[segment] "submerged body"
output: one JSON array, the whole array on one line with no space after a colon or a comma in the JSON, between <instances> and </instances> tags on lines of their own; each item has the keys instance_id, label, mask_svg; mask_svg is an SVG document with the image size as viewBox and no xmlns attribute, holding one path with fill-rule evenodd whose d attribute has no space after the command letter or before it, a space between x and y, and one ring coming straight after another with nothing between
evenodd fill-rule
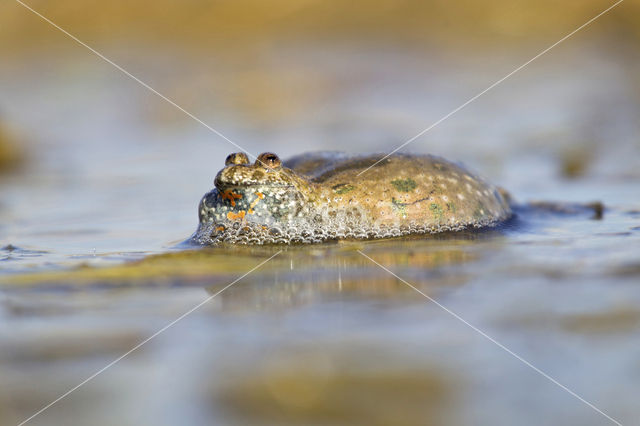
<instances>
[{"instance_id":1,"label":"submerged body","mask_svg":"<svg viewBox=\"0 0 640 426\"><path fill-rule=\"evenodd\" d=\"M262 244L268 243L316 242L346 238L380 238L414 234L423 234L493 226L508 219L512 213L505 195L497 188L461 166L435 156L394 154L386 158L381 154L355 157L337 153L313 153L295 157L282 164L276 154L262 153L254 164L250 164L245 154L237 153L228 157L224 168L216 176L214 189L205 195L199 205L200 224L194 238L198 243L209 244L221 241Z\"/></svg>"}]
</instances>

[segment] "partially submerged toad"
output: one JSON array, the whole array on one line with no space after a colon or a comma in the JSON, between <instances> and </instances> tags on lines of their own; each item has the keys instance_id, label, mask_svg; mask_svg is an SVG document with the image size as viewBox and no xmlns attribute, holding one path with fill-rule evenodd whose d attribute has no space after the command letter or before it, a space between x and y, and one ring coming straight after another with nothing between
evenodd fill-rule
<instances>
[{"instance_id":1,"label":"partially submerged toad","mask_svg":"<svg viewBox=\"0 0 640 426\"><path fill-rule=\"evenodd\" d=\"M222 241L253 244L302 242L307 243L346 238L380 238L414 234L424 234L494 226L508 219L512 214L506 193L461 166L438 157L423 155L394 154L386 158L381 154L355 157L340 153L324 153L301 154L283 163L274 153L262 153L252 165L245 153L235 153L228 156L224 167L215 178L215 188L203 197L199 206L199 228L192 238L200 244L212 244ZM358 175L372 165L371 169Z\"/></svg>"}]
</instances>

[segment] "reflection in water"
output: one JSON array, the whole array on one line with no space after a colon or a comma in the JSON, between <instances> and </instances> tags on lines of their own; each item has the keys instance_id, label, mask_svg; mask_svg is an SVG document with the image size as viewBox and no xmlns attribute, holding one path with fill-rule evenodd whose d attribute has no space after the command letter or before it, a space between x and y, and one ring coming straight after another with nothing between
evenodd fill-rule
<instances>
[{"instance_id":1,"label":"reflection in water","mask_svg":"<svg viewBox=\"0 0 640 426\"><path fill-rule=\"evenodd\" d=\"M233 310L277 309L315 302L338 300L347 297L363 299L372 298L391 300L396 297L404 300L413 298L412 291L388 274L381 274L378 267L358 253L356 249L362 249L377 260L391 268L402 268L406 277L412 279L417 286L427 291L462 285L468 278L465 271L456 267L483 258L472 239L453 239L447 242L424 239L412 241L385 241L366 243L346 243L333 246L290 248L284 251L274 263L280 264L277 268L273 265L249 276L231 291L221 293L218 297L222 299L224 306ZM214 294L225 285L221 283L207 288L208 294Z\"/></svg>"},{"instance_id":2,"label":"reflection in water","mask_svg":"<svg viewBox=\"0 0 640 426\"><path fill-rule=\"evenodd\" d=\"M283 252L259 270L251 274L254 278L267 274L274 276L276 280L295 282L296 278L308 280L310 276L317 286L327 282L335 282L339 274L345 282L380 275L356 250L363 249L390 268L396 266L406 268L424 278L441 279L438 272L441 268L477 261L482 255L498 249L500 240L490 238L501 233L497 231L485 231L476 234L466 233L410 238L367 241L349 241L327 244L292 246L245 246L223 245L192 250L175 251L148 257L114 267L98 268L83 264L71 270L30 273L5 277L3 283L13 285L40 285L53 282L77 285L96 283L117 285L202 284L209 282L216 284L226 283L280 250Z\"/></svg>"},{"instance_id":3,"label":"reflection in water","mask_svg":"<svg viewBox=\"0 0 640 426\"><path fill-rule=\"evenodd\" d=\"M455 416L455 388L459 386L454 374L437 370L437 365L416 365L408 359L402 360L390 355L389 348L352 345L348 351L341 345L330 344L321 348L299 347L284 347L265 352L260 358L251 360L240 369L237 362L223 362L227 378L209 382L211 411L230 419L236 424L291 425L305 424L360 425L430 425L451 424Z\"/></svg>"}]
</instances>

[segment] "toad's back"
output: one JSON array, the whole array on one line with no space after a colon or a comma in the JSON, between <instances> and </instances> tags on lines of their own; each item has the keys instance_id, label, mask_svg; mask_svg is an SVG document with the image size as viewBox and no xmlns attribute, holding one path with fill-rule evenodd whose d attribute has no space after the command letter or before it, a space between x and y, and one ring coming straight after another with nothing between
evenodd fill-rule
<instances>
[{"instance_id":1,"label":"toad's back","mask_svg":"<svg viewBox=\"0 0 640 426\"><path fill-rule=\"evenodd\" d=\"M318 202L326 205L327 213L351 211L355 214L364 215L372 226L393 227L408 226L428 232L469 227L489 226L506 219L512 214L504 195L494 186L460 166L435 156L395 154L385 158L382 154L363 157L351 157L337 153L318 153L295 157L284 164L319 186L320 195Z\"/></svg>"}]
</instances>

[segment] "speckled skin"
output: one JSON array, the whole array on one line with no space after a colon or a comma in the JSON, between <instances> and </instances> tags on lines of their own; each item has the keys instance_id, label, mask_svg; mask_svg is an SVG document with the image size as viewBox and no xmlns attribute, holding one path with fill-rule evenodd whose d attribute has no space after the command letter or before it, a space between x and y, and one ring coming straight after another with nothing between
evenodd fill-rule
<instances>
[{"instance_id":1,"label":"speckled skin","mask_svg":"<svg viewBox=\"0 0 640 426\"><path fill-rule=\"evenodd\" d=\"M460 166L434 156L394 154L384 159L358 177L358 174L380 160L384 155L352 157L339 153L313 153L295 157L282 164L277 156L271 153L261 154L254 164L250 164L245 154L239 153L228 156L225 166L214 179L216 188L204 196L199 207L200 226L194 237L200 243L214 243L221 240L250 243L266 243L314 242L340 238L367 238L386 237L418 233L432 233L476 227L492 226L509 218L512 213L505 195L497 188Z\"/></svg>"}]
</instances>

